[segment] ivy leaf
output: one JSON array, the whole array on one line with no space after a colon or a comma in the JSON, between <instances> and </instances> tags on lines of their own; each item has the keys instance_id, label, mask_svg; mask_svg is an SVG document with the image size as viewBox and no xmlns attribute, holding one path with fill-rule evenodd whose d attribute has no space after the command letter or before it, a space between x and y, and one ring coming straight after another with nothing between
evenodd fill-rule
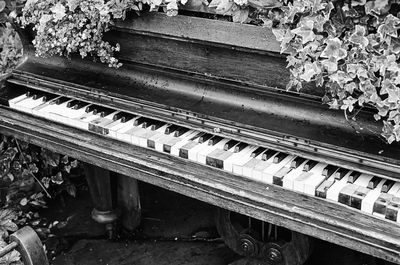
<instances>
[{"instance_id":1,"label":"ivy leaf","mask_svg":"<svg viewBox=\"0 0 400 265\"><path fill-rule=\"evenodd\" d=\"M382 36L380 37L384 38L388 35L396 38L398 37L397 31L400 27L399 25L400 23L400 19L396 17L391 14L385 17L384 24L383 24L378 27L377 32Z\"/></svg>"},{"instance_id":2,"label":"ivy leaf","mask_svg":"<svg viewBox=\"0 0 400 265\"><path fill-rule=\"evenodd\" d=\"M372 1L368 1L364 6L366 14L368 14L373 15L378 14L378 15L386 13L390 9L389 0L374 0Z\"/></svg>"},{"instance_id":3,"label":"ivy leaf","mask_svg":"<svg viewBox=\"0 0 400 265\"><path fill-rule=\"evenodd\" d=\"M5 9L6 5L5 1L0 1L0 12L1 12Z\"/></svg>"},{"instance_id":4,"label":"ivy leaf","mask_svg":"<svg viewBox=\"0 0 400 265\"><path fill-rule=\"evenodd\" d=\"M366 4L366 0L351 0L350 3L351 1L351 6L362 6Z\"/></svg>"},{"instance_id":5,"label":"ivy leaf","mask_svg":"<svg viewBox=\"0 0 400 265\"><path fill-rule=\"evenodd\" d=\"M343 103L341 107L339 107L343 110L349 110L347 111L352 112L354 108L354 105L357 101L358 100L350 96L348 97L347 98L343 100Z\"/></svg>"},{"instance_id":6,"label":"ivy leaf","mask_svg":"<svg viewBox=\"0 0 400 265\"><path fill-rule=\"evenodd\" d=\"M278 41L280 42L281 50L280 52L282 53L287 50L288 47L290 42L291 42L295 35L289 30L285 29L274 29L273 27L272 31Z\"/></svg>"},{"instance_id":7,"label":"ivy leaf","mask_svg":"<svg viewBox=\"0 0 400 265\"><path fill-rule=\"evenodd\" d=\"M363 49L365 49L365 48L368 44L369 43L368 38L365 37L365 33L366 31L364 26L356 25L355 30L356 31L352 34L351 34L349 39L350 41L351 42L358 45Z\"/></svg>"},{"instance_id":8,"label":"ivy leaf","mask_svg":"<svg viewBox=\"0 0 400 265\"><path fill-rule=\"evenodd\" d=\"M302 44L304 44L315 39L315 35L313 31L313 27L314 23L312 20L306 20L301 22L300 23L300 27L291 30L291 32L301 37L302 39Z\"/></svg>"},{"instance_id":9,"label":"ivy leaf","mask_svg":"<svg viewBox=\"0 0 400 265\"><path fill-rule=\"evenodd\" d=\"M338 64L336 60L332 56L331 58L323 60L320 61L322 66L326 69L328 73L332 73L337 71L338 69Z\"/></svg>"},{"instance_id":10,"label":"ivy leaf","mask_svg":"<svg viewBox=\"0 0 400 265\"><path fill-rule=\"evenodd\" d=\"M74 11L76 8L77 6L78 8L79 2L81 0L67 0L67 4L68 8L70 11Z\"/></svg>"},{"instance_id":11,"label":"ivy leaf","mask_svg":"<svg viewBox=\"0 0 400 265\"><path fill-rule=\"evenodd\" d=\"M56 184L59 185L63 183L62 173L60 172L57 173L57 174L51 177L51 181Z\"/></svg>"},{"instance_id":12,"label":"ivy leaf","mask_svg":"<svg viewBox=\"0 0 400 265\"><path fill-rule=\"evenodd\" d=\"M333 58L337 60L339 60L344 58L347 56L347 52L346 50L342 48L342 42L339 38L335 37L336 38L331 38L326 40L327 47L326 45L325 49L322 52L320 56L324 58Z\"/></svg>"},{"instance_id":13,"label":"ivy leaf","mask_svg":"<svg viewBox=\"0 0 400 265\"><path fill-rule=\"evenodd\" d=\"M315 62L314 63L306 62L304 66L304 71L300 76L301 79L307 82L310 82L312 78L316 75L317 75L321 73L321 69L319 68Z\"/></svg>"},{"instance_id":14,"label":"ivy leaf","mask_svg":"<svg viewBox=\"0 0 400 265\"><path fill-rule=\"evenodd\" d=\"M344 85L353 80L348 74L343 71L340 70L335 73L329 76L330 81L334 82L338 84L340 88L344 88Z\"/></svg>"},{"instance_id":15,"label":"ivy leaf","mask_svg":"<svg viewBox=\"0 0 400 265\"><path fill-rule=\"evenodd\" d=\"M46 188L49 188L50 183L51 179L48 177L43 177L41 181Z\"/></svg>"},{"instance_id":16,"label":"ivy leaf","mask_svg":"<svg viewBox=\"0 0 400 265\"><path fill-rule=\"evenodd\" d=\"M257 9L261 9L266 8L270 9L271 8L277 8L282 6L282 3L278 0L248 0L249 5L254 8Z\"/></svg>"},{"instance_id":17,"label":"ivy leaf","mask_svg":"<svg viewBox=\"0 0 400 265\"><path fill-rule=\"evenodd\" d=\"M63 4L59 3L56 4L56 5L51 8L50 9L50 10L53 14L54 20L57 21L61 20L66 14L66 10Z\"/></svg>"},{"instance_id":18,"label":"ivy leaf","mask_svg":"<svg viewBox=\"0 0 400 265\"><path fill-rule=\"evenodd\" d=\"M236 9L238 10L233 11L232 16L232 18L233 22L240 23L245 23L248 18L249 13L249 9L247 8L244 9L240 8Z\"/></svg>"}]
</instances>

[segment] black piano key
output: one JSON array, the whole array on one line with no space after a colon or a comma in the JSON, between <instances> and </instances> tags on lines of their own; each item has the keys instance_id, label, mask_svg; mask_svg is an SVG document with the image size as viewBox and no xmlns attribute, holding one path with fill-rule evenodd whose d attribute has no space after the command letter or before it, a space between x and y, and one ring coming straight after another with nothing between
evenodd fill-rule
<instances>
[{"instance_id":1,"label":"black piano key","mask_svg":"<svg viewBox=\"0 0 400 265\"><path fill-rule=\"evenodd\" d=\"M89 105L89 103L81 101L79 101L75 103L71 108L75 110L78 110L83 108Z\"/></svg>"},{"instance_id":2,"label":"black piano key","mask_svg":"<svg viewBox=\"0 0 400 265\"><path fill-rule=\"evenodd\" d=\"M277 151L271 149L267 149L263 154L262 156L262 160L266 161L267 160L271 158L272 157L277 154Z\"/></svg>"},{"instance_id":3,"label":"black piano key","mask_svg":"<svg viewBox=\"0 0 400 265\"><path fill-rule=\"evenodd\" d=\"M359 186L353 194L352 196L351 194L350 205L352 207L361 210L361 206L362 202L365 198L370 190L371 189L369 189L365 187L361 187Z\"/></svg>"},{"instance_id":4,"label":"black piano key","mask_svg":"<svg viewBox=\"0 0 400 265\"><path fill-rule=\"evenodd\" d=\"M307 171L307 172L313 168L314 166L318 164L318 162L316 161L310 160L308 161L307 161L303 168L303 171Z\"/></svg>"},{"instance_id":5,"label":"black piano key","mask_svg":"<svg viewBox=\"0 0 400 265\"><path fill-rule=\"evenodd\" d=\"M93 112L95 115L99 115L100 117L104 117L114 112L115 110L105 107L101 106L96 106Z\"/></svg>"},{"instance_id":6,"label":"black piano key","mask_svg":"<svg viewBox=\"0 0 400 265\"><path fill-rule=\"evenodd\" d=\"M208 145L213 146L225 138L218 136L214 136L208 141Z\"/></svg>"},{"instance_id":7,"label":"black piano key","mask_svg":"<svg viewBox=\"0 0 400 265\"><path fill-rule=\"evenodd\" d=\"M358 179L361 174L362 173L356 172L358 171L354 171L349 175L348 182L349 183L353 183Z\"/></svg>"},{"instance_id":8,"label":"black piano key","mask_svg":"<svg viewBox=\"0 0 400 265\"><path fill-rule=\"evenodd\" d=\"M238 144L239 142L235 140L229 140L224 146L223 150L227 151Z\"/></svg>"},{"instance_id":9,"label":"black piano key","mask_svg":"<svg viewBox=\"0 0 400 265\"><path fill-rule=\"evenodd\" d=\"M383 193L387 193L392 187L395 183L395 182L396 181L390 180L389 179L385 181L382 187L381 192Z\"/></svg>"},{"instance_id":10,"label":"black piano key","mask_svg":"<svg viewBox=\"0 0 400 265\"><path fill-rule=\"evenodd\" d=\"M262 153L266 151L266 149L262 147L258 147L256 150L251 153L251 157L254 157L252 158L256 157Z\"/></svg>"},{"instance_id":11,"label":"black piano key","mask_svg":"<svg viewBox=\"0 0 400 265\"><path fill-rule=\"evenodd\" d=\"M194 136L189 139L189 141L194 141L199 138L203 136L205 133L203 132L198 132L198 133L194 135Z\"/></svg>"},{"instance_id":12,"label":"black piano key","mask_svg":"<svg viewBox=\"0 0 400 265\"><path fill-rule=\"evenodd\" d=\"M144 124L147 120L147 118L143 117L138 117L138 118L134 120L134 126L138 126L143 125L143 122Z\"/></svg>"},{"instance_id":13,"label":"black piano key","mask_svg":"<svg viewBox=\"0 0 400 265\"><path fill-rule=\"evenodd\" d=\"M397 221L398 212L400 208L400 198L398 197L392 197L390 201L388 201L388 203L386 207L385 215L385 219L387 219L393 221Z\"/></svg>"},{"instance_id":14,"label":"black piano key","mask_svg":"<svg viewBox=\"0 0 400 265\"><path fill-rule=\"evenodd\" d=\"M289 155L285 153L279 152L280 153L276 154L273 160L273 163L277 164L279 163Z\"/></svg>"},{"instance_id":15,"label":"black piano key","mask_svg":"<svg viewBox=\"0 0 400 265\"><path fill-rule=\"evenodd\" d=\"M0 93L0 103L3 105L8 105L9 101L21 96L24 95L28 98L31 94L33 90L25 87L4 87L4 93Z\"/></svg>"},{"instance_id":16,"label":"black piano key","mask_svg":"<svg viewBox=\"0 0 400 265\"><path fill-rule=\"evenodd\" d=\"M211 139L213 136L214 135L206 133L204 134L203 135L199 137L199 141L198 141L200 144L205 142Z\"/></svg>"},{"instance_id":17,"label":"black piano key","mask_svg":"<svg viewBox=\"0 0 400 265\"><path fill-rule=\"evenodd\" d=\"M333 174L338 170L338 167L331 165L327 165L323 170L322 175L328 178L329 177Z\"/></svg>"},{"instance_id":18,"label":"black piano key","mask_svg":"<svg viewBox=\"0 0 400 265\"><path fill-rule=\"evenodd\" d=\"M172 124L173 125L168 126L165 131L165 134L169 135L170 134L181 128L180 126Z\"/></svg>"},{"instance_id":19,"label":"black piano key","mask_svg":"<svg viewBox=\"0 0 400 265\"><path fill-rule=\"evenodd\" d=\"M136 117L138 116L130 113L123 112L119 112L117 113L113 116L113 119L114 121L119 120L123 123L127 122L131 120Z\"/></svg>"},{"instance_id":20,"label":"black piano key","mask_svg":"<svg viewBox=\"0 0 400 265\"><path fill-rule=\"evenodd\" d=\"M292 161L290 167L294 169L294 168L298 168L305 160L306 159L301 157L297 157L293 160Z\"/></svg>"},{"instance_id":21,"label":"black piano key","mask_svg":"<svg viewBox=\"0 0 400 265\"><path fill-rule=\"evenodd\" d=\"M327 191L328 191L330 187L334 184L334 181L330 180L325 180L324 182L319 185L315 192L315 196L322 198L326 198Z\"/></svg>"},{"instance_id":22,"label":"black piano key","mask_svg":"<svg viewBox=\"0 0 400 265\"><path fill-rule=\"evenodd\" d=\"M185 127L182 127L178 128L178 129L174 131L174 137L179 137L181 136L190 130L190 129Z\"/></svg>"},{"instance_id":23,"label":"black piano key","mask_svg":"<svg viewBox=\"0 0 400 265\"><path fill-rule=\"evenodd\" d=\"M234 148L234 152L236 153L240 152L249 145L243 142L241 142L237 144Z\"/></svg>"},{"instance_id":24,"label":"black piano key","mask_svg":"<svg viewBox=\"0 0 400 265\"><path fill-rule=\"evenodd\" d=\"M165 122L157 121L159 120L155 120L151 122L150 125L150 129L154 131L155 130L156 130L165 125Z\"/></svg>"},{"instance_id":25,"label":"black piano key","mask_svg":"<svg viewBox=\"0 0 400 265\"><path fill-rule=\"evenodd\" d=\"M343 168L339 168L334 174L335 175L335 179L337 180L341 180L349 171L349 170Z\"/></svg>"},{"instance_id":26,"label":"black piano key","mask_svg":"<svg viewBox=\"0 0 400 265\"><path fill-rule=\"evenodd\" d=\"M72 99L65 97L60 97L58 98L54 101L54 105L55 104L59 105L64 103ZM89 112L91 111L87 111L85 112Z\"/></svg>"},{"instance_id":27,"label":"black piano key","mask_svg":"<svg viewBox=\"0 0 400 265\"><path fill-rule=\"evenodd\" d=\"M280 186L284 185L283 184L283 179L292 169L289 167L282 167L273 177L273 184Z\"/></svg>"},{"instance_id":28,"label":"black piano key","mask_svg":"<svg viewBox=\"0 0 400 265\"><path fill-rule=\"evenodd\" d=\"M369 182L367 188L371 189L375 189L379 183L380 183L382 179L380 177L374 176Z\"/></svg>"},{"instance_id":29,"label":"black piano key","mask_svg":"<svg viewBox=\"0 0 400 265\"><path fill-rule=\"evenodd\" d=\"M390 194L386 193L382 193L374 203L373 209L373 213L376 213L384 215L386 214L386 209L387 205L389 202L394 196Z\"/></svg>"}]
</instances>

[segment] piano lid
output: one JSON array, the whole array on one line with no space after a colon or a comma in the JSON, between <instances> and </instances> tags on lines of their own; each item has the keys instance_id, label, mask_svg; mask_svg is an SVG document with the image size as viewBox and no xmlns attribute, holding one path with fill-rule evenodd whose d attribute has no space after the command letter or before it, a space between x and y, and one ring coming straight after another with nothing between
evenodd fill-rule
<instances>
[{"instance_id":1,"label":"piano lid","mask_svg":"<svg viewBox=\"0 0 400 265\"><path fill-rule=\"evenodd\" d=\"M300 93L285 91L289 76L284 56L278 54L279 46L269 30L261 27L183 16L179 16L171 18L159 13L150 13L136 19L118 23L107 36L108 40L120 43L121 49L119 57L124 64L120 69L112 69L102 64L78 58L67 59L55 57L46 59L33 57L28 55L25 61L14 73L10 82L17 84L31 85L37 88L60 93L112 106L129 111L148 109L158 115L164 115L183 123L191 123L209 130L217 129L231 136L253 140L257 143L267 142L280 145L291 150L301 149L314 154L322 153L337 159L384 170L392 172L389 176L393 177L400 172L399 160L400 152L399 144L388 145L379 137L381 125L373 120L370 110L360 111L356 117L357 122L346 120L342 111L331 110L321 103L322 89L309 85Z\"/></svg>"}]
</instances>

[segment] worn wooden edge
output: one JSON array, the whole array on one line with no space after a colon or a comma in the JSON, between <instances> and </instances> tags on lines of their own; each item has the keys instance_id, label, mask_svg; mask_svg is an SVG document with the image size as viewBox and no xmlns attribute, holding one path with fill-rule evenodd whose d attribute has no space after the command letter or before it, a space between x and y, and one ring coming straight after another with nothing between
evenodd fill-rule
<instances>
[{"instance_id":1,"label":"worn wooden edge","mask_svg":"<svg viewBox=\"0 0 400 265\"><path fill-rule=\"evenodd\" d=\"M170 17L163 13L153 12L148 13L143 13L140 17L116 22L115 26L117 30L130 32L133 31L143 32L145 34L160 34L185 40L193 40L210 42L237 47L280 53L281 49L279 43L276 39L271 29L264 27L246 24L242 24L224 21L201 18L181 15Z\"/></svg>"},{"instance_id":2,"label":"worn wooden edge","mask_svg":"<svg viewBox=\"0 0 400 265\"><path fill-rule=\"evenodd\" d=\"M390 261L400 263L400 241L400 226L395 223L357 212L353 209L342 205L296 193L276 186L258 183L239 177L232 178L232 174L153 151L153 150L133 146L88 132L53 123L11 110L1 106L0 111L0 132L41 146L128 176L133 175L142 181L150 183L214 205L247 215L334 243ZM138 171L145 174L133 174Z\"/></svg>"}]
</instances>

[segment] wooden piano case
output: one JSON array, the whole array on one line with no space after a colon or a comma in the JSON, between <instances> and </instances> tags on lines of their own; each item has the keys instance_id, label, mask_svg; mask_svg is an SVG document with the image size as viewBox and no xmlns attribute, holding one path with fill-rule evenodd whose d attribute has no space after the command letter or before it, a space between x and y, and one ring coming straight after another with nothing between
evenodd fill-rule
<instances>
[{"instance_id":1,"label":"wooden piano case","mask_svg":"<svg viewBox=\"0 0 400 265\"><path fill-rule=\"evenodd\" d=\"M17 86L24 86L60 94L126 111L143 114L211 133L240 140L344 167L393 179L398 179L400 168L399 158L400 150L399 145L384 145L372 132L379 132L379 126L372 122L363 111L358 117L358 125L367 128L361 132L362 137L355 135L352 125L342 117L342 113L331 110L321 104L320 98L324 94L309 85L301 93L285 91L285 87L289 77L284 55L279 54L279 46L270 30L260 27L186 16L169 17L159 13L153 13L119 23L106 36L110 41L121 43L120 61L125 64L118 70L108 68L104 65L75 57L71 59L59 58L36 58L30 48L26 45L24 61L12 74L1 94ZM396 223L374 217L335 203L287 190L277 186L260 183L219 170L148 149L131 145L90 132L73 128L16 111L0 105L0 132L7 134L115 172L183 194L226 209L347 247L390 261L400 263L400 226Z\"/></svg>"}]
</instances>

